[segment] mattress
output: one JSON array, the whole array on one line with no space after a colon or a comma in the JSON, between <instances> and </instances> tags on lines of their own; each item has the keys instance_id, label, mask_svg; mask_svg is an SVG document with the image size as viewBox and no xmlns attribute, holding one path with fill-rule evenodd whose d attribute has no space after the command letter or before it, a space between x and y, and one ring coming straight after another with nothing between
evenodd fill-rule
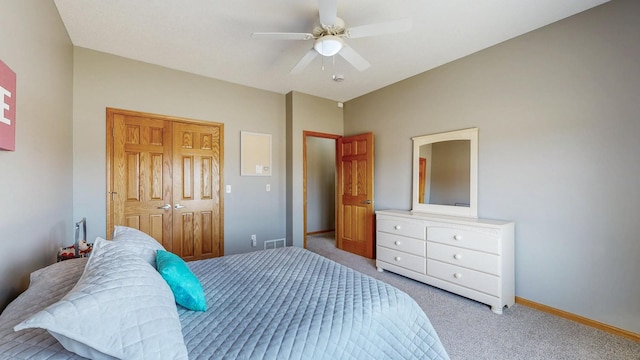
<instances>
[{"instance_id":1,"label":"mattress","mask_svg":"<svg viewBox=\"0 0 640 360\"><path fill-rule=\"evenodd\" d=\"M208 307L206 312L190 311L178 306L178 313L190 359L449 359L428 317L411 297L396 288L301 248L289 247L191 262L187 264L201 282L205 291ZM25 318L58 300L72 288L83 271L85 259L76 259L58 263L32 273L30 288L8 306L0 317L0 359L76 359L81 357L67 351L44 330L36 329L14 332L13 327Z\"/></svg>"}]
</instances>

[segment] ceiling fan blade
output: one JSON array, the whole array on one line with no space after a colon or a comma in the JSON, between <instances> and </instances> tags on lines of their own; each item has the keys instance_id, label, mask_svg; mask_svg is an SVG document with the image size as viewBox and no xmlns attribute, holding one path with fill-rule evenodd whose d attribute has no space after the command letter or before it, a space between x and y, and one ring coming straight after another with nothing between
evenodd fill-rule
<instances>
[{"instance_id":1,"label":"ceiling fan blade","mask_svg":"<svg viewBox=\"0 0 640 360\"><path fill-rule=\"evenodd\" d=\"M412 23L411 19L403 19L401 20L378 23L352 27L345 30L346 37L351 38L359 38L380 35L397 33L409 31L412 27Z\"/></svg>"},{"instance_id":2,"label":"ceiling fan blade","mask_svg":"<svg viewBox=\"0 0 640 360\"><path fill-rule=\"evenodd\" d=\"M344 58L348 62L356 68L357 70L362 71L366 69L370 66L370 63L354 50L345 43L343 47L338 54Z\"/></svg>"},{"instance_id":3,"label":"ceiling fan blade","mask_svg":"<svg viewBox=\"0 0 640 360\"><path fill-rule=\"evenodd\" d=\"M251 38L260 38L276 40L308 40L313 39L313 34L309 33L300 33L278 32L255 32L251 34Z\"/></svg>"},{"instance_id":4,"label":"ceiling fan blade","mask_svg":"<svg viewBox=\"0 0 640 360\"><path fill-rule=\"evenodd\" d=\"M298 74L302 72L312 61L318 54L312 47L302 58L294 67L290 72L292 74Z\"/></svg>"},{"instance_id":5,"label":"ceiling fan blade","mask_svg":"<svg viewBox=\"0 0 640 360\"><path fill-rule=\"evenodd\" d=\"M319 17L321 25L329 27L335 25L337 16L337 0L318 0L319 12Z\"/></svg>"}]
</instances>

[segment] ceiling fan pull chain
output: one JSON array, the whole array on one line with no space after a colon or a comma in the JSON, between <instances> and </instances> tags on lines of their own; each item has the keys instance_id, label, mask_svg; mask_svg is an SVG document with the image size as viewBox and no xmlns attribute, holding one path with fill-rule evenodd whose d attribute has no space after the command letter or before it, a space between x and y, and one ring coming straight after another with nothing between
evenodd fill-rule
<instances>
[{"instance_id":1,"label":"ceiling fan pull chain","mask_svg":"<svg viewBox=\"0 0 640 360\"><path fill-rule=\"evenodd\" d=\"M336 74L335 60L335 56L336 55L332 56L332 65L333 69L332 71L333 75L332 73L332 78L335 78Z\"/></svg>"}]
</instances>

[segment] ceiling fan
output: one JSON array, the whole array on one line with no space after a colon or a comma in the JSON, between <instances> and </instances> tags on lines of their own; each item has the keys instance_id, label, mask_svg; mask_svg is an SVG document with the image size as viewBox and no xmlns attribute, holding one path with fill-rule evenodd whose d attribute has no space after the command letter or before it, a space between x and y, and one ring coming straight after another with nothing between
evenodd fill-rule
<instances>
[{"instance_id":1,"label":"ceiling fan","mask_svg":"<svg viewBox=\"0 0 640 360\"><path fill-rule=\"evenodd\" d=\"M255 32L250 35L253 37L280 40L314 40L313 46L291 70L291 74L299 74L318 55L330 57L338 54L358 70L363 71L369 67L370 63L359 54L344 41L345 38L359 38L408 31L411 27L411 19L404 19L395 21L371 24L347 28L344 21L337 16L337 0L318 0L319 12L319 24L309 33L277 32Z\"/></svg>"}]
</instances>

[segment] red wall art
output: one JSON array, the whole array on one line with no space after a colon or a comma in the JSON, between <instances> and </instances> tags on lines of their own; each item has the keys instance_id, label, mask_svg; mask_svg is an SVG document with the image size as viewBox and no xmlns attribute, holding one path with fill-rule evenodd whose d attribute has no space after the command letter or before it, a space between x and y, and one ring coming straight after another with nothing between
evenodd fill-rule
<instances>
[{"instance_id":1,"label":"red wall art","mask_svg":"<svg viewBox=\"0 0 640 360\"><path fill-rule=\"evenodd\" d=\"M16 75L4 62L0 60L0 150L4 150L15 151L15 130L16 108Z\"/></svg>"}]
</instances>

